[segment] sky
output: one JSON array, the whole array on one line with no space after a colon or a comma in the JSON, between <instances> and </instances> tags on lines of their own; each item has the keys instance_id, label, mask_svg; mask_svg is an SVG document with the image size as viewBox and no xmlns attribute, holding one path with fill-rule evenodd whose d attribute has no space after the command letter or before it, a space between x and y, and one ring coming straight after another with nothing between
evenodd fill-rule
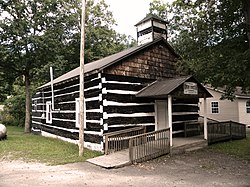
<instances>
[{"instance_id":1,"label":"sky","mask_svg":"<svg viewBox=\"0 0 250 187\"><path fill-rule=\"evenodd\" d=\"M122 34L130 35L134 38L136 39L136 29L134 25L144 18L149 11L149 3L153 1L154 0L105 0L106 3L110 6L109 10L113 12L114 19L115 19L118 25L115 29L116 29L116 31ZM164 2L169 2L173 0L171 0L161 0Z\"/></svg>"},{"instance_id":2,"label":"sky","mask_svg":"<svg viewBox=\"0 0 250 187\"><path fill-rule=\"evenodd\" d=\"M134 37L136 40L136 29L134 25L144 18L149 11L149 3L153 0L105 0L105 1L109 6L110 4L110 9L113 13L113 15L118 25L115 29L116 29L116 31L122 34L130 35Z\"/></svg>"}]
</instances>

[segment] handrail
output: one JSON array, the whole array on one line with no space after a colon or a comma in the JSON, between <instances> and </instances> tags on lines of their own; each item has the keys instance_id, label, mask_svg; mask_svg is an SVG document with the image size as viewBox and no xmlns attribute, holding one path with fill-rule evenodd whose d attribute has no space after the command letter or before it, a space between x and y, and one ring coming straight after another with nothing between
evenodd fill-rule
<instances>
[{"instance_id":1,"label":"handrail","mask_svg":"<svg viewBox=\"0 0 250 187\"><path fill-rule=\"evenodd\" d=\"M209 118L207 116L207 120L215 122L221 122L215 119ZM204 116L200 116L198 117L204 118Z\"/></svg>"},{"instance_id":2,"label":"handrail","mask_svg":"<svg viewBox=\"0 0 250 187\"><path fill-rule=\"evenodd\" d=\"M140 127L136 127L123 130L106 133L104 134L105 138L105 154L107 154L111 152L112 151L114 152L129 148L129 138L136 135L145 133L146 131L146 130L145 126L138 126Z\"/></svg>"},{"instance_id":3,"label":"handrail","mask_svg":"<svg viewBox=\"0 0 250 187\"><path fill-rule=\"evenodd\" d=\"M166 128L168 129L162 129L160 130L147 133L130 137L129 142L129 156L131 163L139 162L149 160L170 152L170 128Z\"/></svg>"},{"instance_id":4,"label":"handrail","mask_svg":"<svg viewBox=\"0 0 250 187\"><path fill-rule=\"evenodd\" d=\"M161 132L166 130L170 130L170 128L167 128L159 130L146 133L142 134L136 135L130 138L135 138L139 137L143 135L149 135L147 136L151 135L156 134L154 133Z\"/></svg>"},{"instance_id":5,"label":"handrail","mask_svg":"<svg viewBox=\"0 0 250 187\"><path fill-rule=\"evenodd\" d=\"M135 127L127 129L116 131L102 134L105 136L112 136L125 133L130 132L137 130L140 130L146 128L143 126L138 126L140 127Z\"/></svg>"},{"instance_id":6,"label":"handrail","mask_svg":"<svg viewBox=\"0 0 250 187\"><path fill-rule=\"evenodd\" d=\"M223 122L212 123L208 123L208 142L209 144L218 142L223 141L237 139L241 139L246 138L246 125L238 122L230 121L221 121Z\"/></svg>"}]
</instances>

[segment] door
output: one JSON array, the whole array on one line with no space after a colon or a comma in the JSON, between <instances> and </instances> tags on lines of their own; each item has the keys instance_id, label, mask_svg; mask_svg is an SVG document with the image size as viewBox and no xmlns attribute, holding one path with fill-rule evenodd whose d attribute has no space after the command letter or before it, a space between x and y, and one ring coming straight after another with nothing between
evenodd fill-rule
<instances>
[{"instance_id":1,"label":"door","mask_svg":"<svg viewBox=\"0 0 250 187\"><path fill-rule=\"evenodd\" d=\"M168 107L167 100L160 100L156 101L156 125L155 130L157 130L164 129L169 127L168 122Z\"/></svg>"}]
</instances>

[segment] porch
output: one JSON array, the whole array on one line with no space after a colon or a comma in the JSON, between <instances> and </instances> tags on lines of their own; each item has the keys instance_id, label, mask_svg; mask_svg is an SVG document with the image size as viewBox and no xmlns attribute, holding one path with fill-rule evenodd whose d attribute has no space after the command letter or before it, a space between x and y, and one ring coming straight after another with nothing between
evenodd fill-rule
<instances>
[{"instance_id":1,"label":"porch","mask_svg":"<svg viewBox=\"0 0 250 187\"><path fill-rule=\"evenodd\" d=\"M95 158L89 159L87 161L93 164L107 169L124 167L125 166L131 165L132 163L129 158L129 149L124 149L126 150L123 150L106 155L103 155ZM196 136L198 137L180 138L173 138L173 146L170 152L170 154L177 154L186 152L193 151L200 149L206 146L207 146L207 141L203 140L201 136Z\"/></svg>"},{"instance_id":2,"label":"porch","mask_svg":"<svg viewBox=\"0 0 250 187\"><path fill-rule=\"evenodd\" d=\"M213 97L198 81L191 76L186 77L176 78L173 79L159 80L149 85L136 94L136 97L141 98L150 98L155 100L155 131L147 132L145 126L140 126L124 130L104 134L105 138L105 153L106 155L88 160L91 163L107 168L115 168L134 163L146 161L160 156L166 154L177 154L192 151L206 147L213 134L224 134L220 131L222 124L219 123L217 127L213 131L209 131L211 126L208 122L206 115L206 98ZM198 121L198 104L199 98L204 98L204 118L202 121Z\"/></svg>"},{"instance_id":3,"label":"porch","mask_svg":"<svg viewBox=\"0 0 250 187\"><path fill-rule=\"evenodd\" d=\"M170 129L164 129L147 133L145 133L145 127L137 127L125 130L118 132L114 132L106 134L105 141L106 139L105 148L105 155L91 159L87 160L89 162L98 166L106 168L117 168L125 166L134 163L146 161L163 155L168 154L174 155L175 154L181 154L186 152L193 151L207 147L208 143L212 143L229 140L246 138L246 125L230 121L228 122L214 122L208 123L208 140L205 140L203 134L195 136L187 137L172 137L172 146L170 146Z\"/></svg>"}]
</instances>

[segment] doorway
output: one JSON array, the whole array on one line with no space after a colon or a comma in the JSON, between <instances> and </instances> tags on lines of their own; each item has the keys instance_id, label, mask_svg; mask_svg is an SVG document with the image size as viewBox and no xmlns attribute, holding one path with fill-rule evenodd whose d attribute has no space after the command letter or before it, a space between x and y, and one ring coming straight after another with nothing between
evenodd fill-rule
<instances>
[{"instance_id":1,"label":"doorway","mask_svg":"<svg viewBox=\"0 0 250 187\"><path fill-rule=\"evenodd\" d=\"M156 100L155 102L156 122L155 130L159 130L168 128L169 127L168 120L168 104L166 100Z\"/></svg>"}]
</instances>

